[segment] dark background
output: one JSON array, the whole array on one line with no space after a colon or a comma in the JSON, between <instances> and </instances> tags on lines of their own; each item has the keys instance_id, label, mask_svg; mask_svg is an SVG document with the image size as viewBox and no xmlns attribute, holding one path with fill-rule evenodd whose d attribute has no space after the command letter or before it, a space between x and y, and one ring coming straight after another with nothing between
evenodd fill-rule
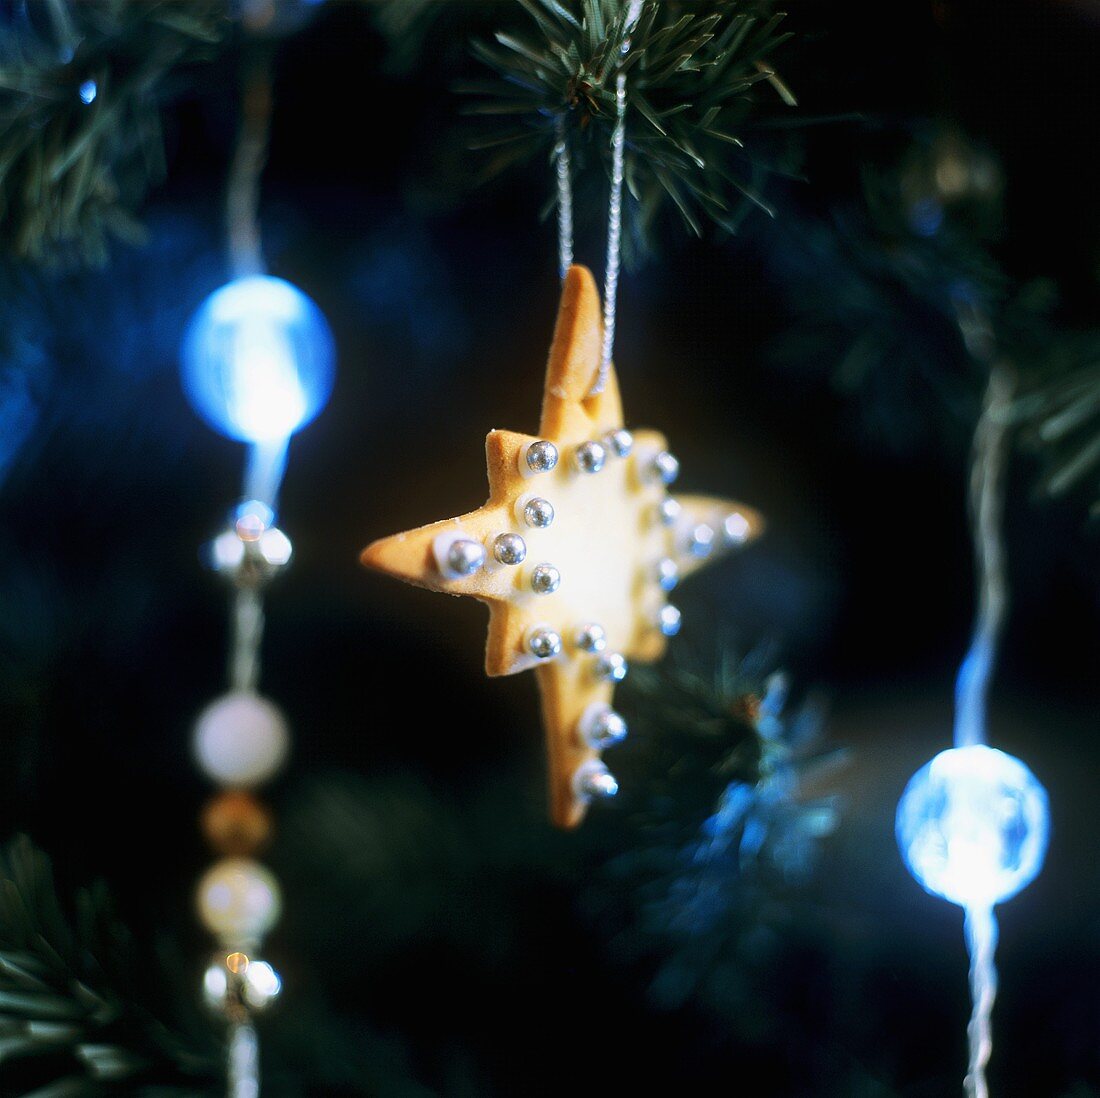
<instances>
[{"instance_id":1,"label":"dark background","mask_svg":"<svg viewBox=\"0 0 1100 1098\"><path fill-rule=\"evenodd\" d=\"M681 458L683 487L729 494L763 510L770 532L742 556L707 571L680 593L686 649L775 642L796 686L828 700L827 738L852 750L833 787L845 797L841 825L764 950L747 949L739 995L698 994L671 1009L649 990L660 955L631 947L642 902L608 870L623 854L615 804L594 813L580 835L554 835L543 821L541 743L533 681L482 678L484 610L362 572L357 553L370 539L476 506L484 499L483 436L491 427L534 429L557 295L553 225L537 220L551 181L539 164L479 189L453 82L475 71L460 30L492 24L492 4L449 13L402 65L362 4L329 2L310 14L278 47L274 128L261 210L270 269L307 290L329 317L339 346L338 382L327 410L292 443L280 522L295 544L295 565L270 593L263 680L294 726L294 759L270 796L282 827L271 860L284 882L287 914L268 951L289 985L268 1042L281 1045L270 1093L519 1094L712 1090L757 1095L958 1094L965 1060L966 985L960 911L923 893L904 870L893 844L893 808L909 774L950 740L952 676L967 642L974 602L963 480L981 376L937 347L939 319L901 302L898 341L917 346L924 371L887 367L856 392L843 392L834 373L850 336L841 327L799 344L814 305L827 314L853 246L838 244L871 167L888 171L912 137L951 122L1001 158L1004 225L991 250L1012 280L1053 279L1060 325L1089 326L1096 308L1100 9L1095 3L898 3L793 3L790 24L800 35L779 65L807 116L844 117L800 130L803 181L774 181L775 220L755 214L735 239L690 241L669 223L657 254L623 276L616 357L630 424L660 426ZM174 356L186 317L223 278L220 201L236 121L236 46L182 92L167 118L170 176L148 203L149 243L91 274L6 270L5 335L35 367L39 420L0 482L0 823L5 836L23 830L52 855L65 886L106 878L157 981L154 943L184 960L164 1003L192 995L206 947L191 918L191 888L207 859L194 822L207 790L189 760L189 722L224 684L226 594L196 556L237 496L242 453L194 417L179 389ZM1097 832L1098 552L1084 497L1052 502L1036 491L1038 459L1019 453L1012 463L1007 530L1014 600L992 702L991 739L1026 760L1051 793L1052 843L1043 875L1003 910L993 1083L999 1096L1100 1094ZM358 1043L367 1064L354 1085L314 1070ZM601 274L600 230L578 239L578 256Z\"/></svg>"}]
</instances>

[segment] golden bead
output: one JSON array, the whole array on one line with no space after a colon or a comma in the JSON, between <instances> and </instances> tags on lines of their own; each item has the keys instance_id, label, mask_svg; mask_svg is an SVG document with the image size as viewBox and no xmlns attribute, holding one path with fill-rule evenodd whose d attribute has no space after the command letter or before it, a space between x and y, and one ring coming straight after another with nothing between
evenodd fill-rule
<instances>
[{"instance_id":1,"label":"golden bead","mask_svg":"<svg viewBox=\"0 0 1100 1098\"><path fill-rule=\"evenodd\" d=\"M200 821L202 832L213 850L220 854L230 856L244 856L254 854L266 847L272 837L273 824L270 812L249 793L237 790L224 792L211 799L203 809Z\"/></svg>"}]
</instances>

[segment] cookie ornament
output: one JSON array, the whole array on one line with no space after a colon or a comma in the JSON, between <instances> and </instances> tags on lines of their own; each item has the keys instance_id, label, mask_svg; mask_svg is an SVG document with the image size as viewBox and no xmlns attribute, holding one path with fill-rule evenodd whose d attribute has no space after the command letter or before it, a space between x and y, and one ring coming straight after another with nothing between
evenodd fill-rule
<instances>
[{"instance_id":1,"label":"cookie ornament","mask_svg":"<svg viewBox=\"0 0 1100 1098\"><path fill-rule=\"evenodd\" d=\"M613 796L619 787L601 755L627 735L627 721L613 707L614 687L626 677L630 662L655 662L680 626L680 613L667 597L679 581L727 549L741 546L758 534L763 523L754 511L724 499L669 494L680 468L659 432L626 430L613 357L621 250L629 57L635 32L650 34L658 7L628 0L605 25L600 80L613 97L606 261L603 300L588 269L574 263L572 171L566 114L573 110L570 90L553 114L558 223L558 259L562 296L547 367L539 433L533 436L495 429L486 437L489 501L476 511L373 542L362 554L362 563L422 587L479 598L490 610L486 670L491 677L534 669L538 681L547 751L550 812L554 824L567 829L580 824L592 800Z\"/></svg>"},{"instance_id":2,"label":"cookie ornament","mask_svg":"<svg viewBox=\"0 0 1100 1098\"><path fill-rule=\"evenodd\" d=\"M534 669L539 686L547 749L550 810L553 823L566 829L580 823L591 800L615 794L618 786L600 756L626 735L626 721L612 707L614 686L625 677L630 661L652 662L662 655L681 618L667 596L677 583L726 549L743 545L762 529L756 512L724 499L669 494L679 466L657 431L626 431L615 370L602 364L604 327L598 291L588 269L574 265L567 270L547 369L540 425L536 436L495 429L485 439L490 499L478 510L375 541L361 554L363 564L424 588L478 598L490 608L486 671L491 677Z\"/></svg>"}]
</instances>

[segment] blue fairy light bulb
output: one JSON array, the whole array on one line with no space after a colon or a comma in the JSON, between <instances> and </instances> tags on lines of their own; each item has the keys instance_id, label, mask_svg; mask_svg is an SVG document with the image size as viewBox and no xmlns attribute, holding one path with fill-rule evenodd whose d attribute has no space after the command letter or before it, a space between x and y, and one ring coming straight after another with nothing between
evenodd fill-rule
<instances>
[{"instance_id":1,"label":"blue fairy light bulb","mask_svg":"<svg viewBox=\"0 0 1100 1098\"><path fill-rule=\"evenodd\" d=\"M1011 897L1032 881L1042 867L1048 841L1049 821L1047 792L1023 762L983 743L942 751L911 778L899 802L896 819L896 835L901 854L910 872L927 891L970 909L988 908Z\"/></svg>"},{"instance_id":2,"label":"blue fairy light bulb","mask_svg":"<svg viewBox=\"0 0 1100 1098\"><path fill-rule=\"evenodd\" d=\"M285 280L265 275L238 278L210 294L192 318L182 345L182 375L185 391L196 411L216 429L233 439L253 443L271 443L284 440L315 417L328 400L333 385L335 352L331 329L314 301Z\"/></svg>"}]
</instances>

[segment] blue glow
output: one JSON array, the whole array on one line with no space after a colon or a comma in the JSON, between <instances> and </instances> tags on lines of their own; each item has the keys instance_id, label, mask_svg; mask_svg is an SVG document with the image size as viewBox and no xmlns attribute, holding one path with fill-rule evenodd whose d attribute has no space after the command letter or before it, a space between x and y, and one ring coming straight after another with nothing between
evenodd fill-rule
<instances>
[{"instance_id":1,"label":"blue glow","mask_svg":"<svg viewBox=\"0 0 1100 1098\"><path fill-rule=\"evenodd\" d=\"M84 104L91 104L96 98L98 90L96 81L90 79L85 81L80 85L79 92L79 96Z\"/></svg>"},{"instance_id":2,"label":"blue glow","mask_svg":"<svg viewBox=\"0 0 1100 1098\"><path fill-rule=\"evenodd\" d=\"M909 211L910 224L914 232L923 237L933 237L943 225L944 217L943 207L933 198L924 198L914 203Z\"/></svg>"},{"instance_id":3,"label":"blue glow","mask_svg":"<svg viewBox=\"0 0 1100 1098\"><path fill-rule=\"evenodd\" d=\"M981 744L942 751L911 778L899 803L896 820L896 835L901 854L910 872L927 891L968 908L987 907L1006 900L1030 883L1041 869L1047 848L1049 825L1047 793L1024 763L1012 756Z\"/></svg>"},{"instance_id":4,"label":"blue glow","mask_svg":"<svg viewBox=\"0 0 1100 1098\"><path fill-rule=\"evenodd\" d=\"M290 283L270 276L250 276L233 281L208 296L189 324L182 348L182 377L186 394L197 412L219 431L234 439L252 443L281 441L312 420L327 402L334 380L335 350L331 329L313 301Z\"/></svg>"}]
</instances>

